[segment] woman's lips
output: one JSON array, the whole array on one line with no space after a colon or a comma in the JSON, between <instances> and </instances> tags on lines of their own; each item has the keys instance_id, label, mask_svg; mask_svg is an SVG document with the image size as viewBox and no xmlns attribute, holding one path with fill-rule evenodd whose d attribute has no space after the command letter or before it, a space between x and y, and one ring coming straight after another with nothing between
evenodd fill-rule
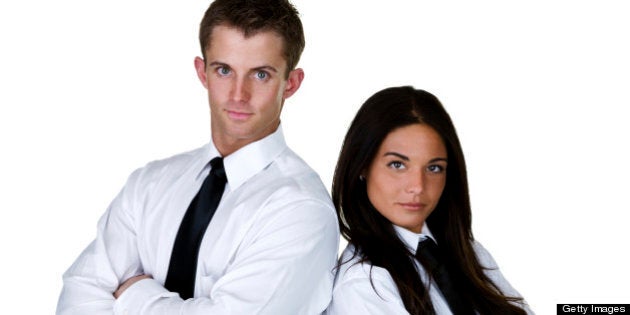
<instances>
[{"instance_id":1,"label":"woman's lips","mask_svg":"<svg viewBox=\"0 0 630 315\"><path fill-rule=\"evenodd\" d=\"M419 210L423 209L425 205L421 203L409 202L407 203L399 203L399 205L406 209L411 210Z\"/></svg>"}]
</instances>

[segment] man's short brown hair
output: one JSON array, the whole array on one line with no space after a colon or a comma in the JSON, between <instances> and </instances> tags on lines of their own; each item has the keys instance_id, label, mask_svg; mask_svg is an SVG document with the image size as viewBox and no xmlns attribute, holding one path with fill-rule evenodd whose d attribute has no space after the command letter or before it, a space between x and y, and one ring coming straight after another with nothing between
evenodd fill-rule
<instances>
[{"instance_id":1,"label":"man's short brown hair","mask_svg":"<svg viewBox=\"0 0 630 315\"><path fill-rule=\"evenodd\" d=\"M243 32L246 38L262 31L273 31L282 37L284 42L283 53L287 66L285 77L296 67L305 45L304 33L302 24L297 9L287 0L216 0L210 6L205 13L200 25L199 37L202 54L205 61L206 52L210 44L212 32L215 26L224 25L236 28Z\"/></svg>"}]
</instances>

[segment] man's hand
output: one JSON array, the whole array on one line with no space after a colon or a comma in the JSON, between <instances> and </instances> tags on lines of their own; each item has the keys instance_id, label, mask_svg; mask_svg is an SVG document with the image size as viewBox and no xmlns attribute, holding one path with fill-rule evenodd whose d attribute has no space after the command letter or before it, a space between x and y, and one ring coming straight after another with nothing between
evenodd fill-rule
<instances>
[{"instance_id":1,"label":"man's hand","mask_svg":"<svg viewBox=\"0 0 630 315\"><path fill-rule=\"evenodd\" d=\"M124 291L138 281L145 279L151 279L152 277L148 275L139 275L128 279L120 285L120 286L114 293L114 297L117 299L122 295Z\"/></svg>"}]
</instances>

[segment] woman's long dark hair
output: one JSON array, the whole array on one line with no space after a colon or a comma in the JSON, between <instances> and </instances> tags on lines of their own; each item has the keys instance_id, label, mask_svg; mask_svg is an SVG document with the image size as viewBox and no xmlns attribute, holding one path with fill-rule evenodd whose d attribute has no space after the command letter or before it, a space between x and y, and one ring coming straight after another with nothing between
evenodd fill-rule
<instances>
[{"instance_id":1,"label":"woman's long dark hair","mask_svg":"<svg viewBox=\"0 0 630 315\"><path fill-rule=\"evenodd\" d=\"M415 268L413 256L397 235L391 223L374 208L367 196L366 182L360 179L360 175L369 167L385 137L395 129L413 124L425 124L433 128L441 137L447 150L448 164L446 184L439 202L426 221L428 226L452 268L456 271L457 286L464 288L467 298L479 314L526 314L523 310L509 302L518 302L523 299L503 295L498 288L485 274L472 246L471 211L465 162L461 145L450 117L437 98L428 92L410 87L396 87L383 90L373 95L362 105L352 123L345 138L335 172L332 187L332 198L337 211L341 233L346 240L355 247L355 255L360 255L360 261L387 269L396 284L404 305L410 314L434 314L430 298Z\"/></svg>"}]
</instances>

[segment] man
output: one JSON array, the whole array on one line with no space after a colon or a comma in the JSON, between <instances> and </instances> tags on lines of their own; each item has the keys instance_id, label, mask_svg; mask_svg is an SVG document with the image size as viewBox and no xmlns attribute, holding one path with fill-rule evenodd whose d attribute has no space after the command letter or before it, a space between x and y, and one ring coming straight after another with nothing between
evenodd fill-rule
<instances>
[{"instance_id":1,"label":"man","mask_svg":"<svg viewBox=\"0 0 630 315\"><path fill-rule=\"evenodd\" d=\"M297 92L304 77L303 69L295 68L304 46L302 26L295 8L286 0L216 0L206 12L199 29L203 58L197 57L194 62L198 77L208 91L211 121L211 142L202 148L149 164L134 172L99 222L97 237L64 275L64 284L57 310L58 314L317 314L326 308L330 300L339 236L335 212L329 197L317 174L286 146L280 123L280 114L285 100ZM200 226L198 214L205 217L210 224Z\"/></svg>"}]
</instances>

